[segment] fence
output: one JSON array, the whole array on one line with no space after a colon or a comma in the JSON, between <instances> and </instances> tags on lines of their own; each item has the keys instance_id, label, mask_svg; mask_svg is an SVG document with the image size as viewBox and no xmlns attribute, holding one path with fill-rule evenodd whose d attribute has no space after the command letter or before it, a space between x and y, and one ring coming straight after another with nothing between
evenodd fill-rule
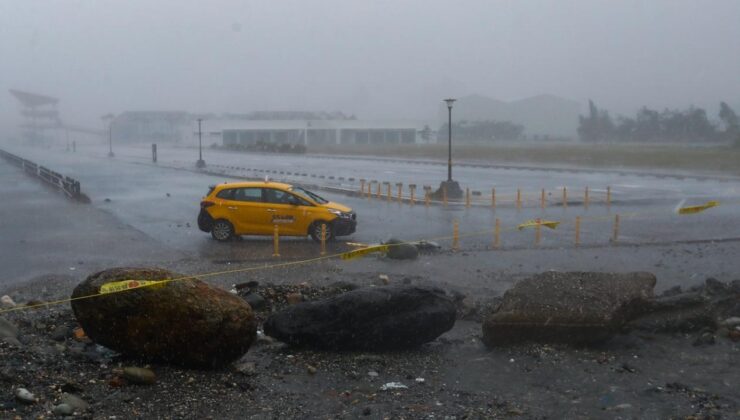
<instances>
[{"instance_id":1,"label":"fence","mask_svg":"<svg viewBox=\"0 0 740 420\"><path fill-rule=\"evenodd\" d=\"M20 168L30 175L39 178L47 184L62 191L66 195L70 198L78 200L82 198L80 182L70 177L66 176L18 156L1 149L0 150L0 155L12 164Z\"/></svg>"}]
</instances>

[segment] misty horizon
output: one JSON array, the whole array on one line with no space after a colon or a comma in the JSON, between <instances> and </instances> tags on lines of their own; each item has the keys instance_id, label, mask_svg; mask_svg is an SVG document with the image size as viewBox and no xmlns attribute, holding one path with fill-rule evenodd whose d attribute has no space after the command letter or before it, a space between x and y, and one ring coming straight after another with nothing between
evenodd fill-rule
<instances>
[{"instance_id":1,"label":"misty horizon","mask_svg":"<svg viewBox=\"0 0 740 420\"><path fill-rule=\"evenodd\" d=\"M654 109L702 107L713 117L721 100L740 108L740 56L732 52L740 35L740 3L729 1L707 3L683 1L596 3L581 1L551 3L466 2L456 5L439 2L379 2L360 4L332 1L318 5L305 3L215 2L204 6L199 2L38 3L0 2L0 52L5 59L0 84L0 126L15 127L19 106L6 90L17 89L59 97L61 118L70 123L98 125L100 115L135 110L183 110L196 113L245 113L257 110L339 111L368 119L401 119L436 120L442 98L478 95L508 102L546 94L576 101L584 108L590 99L614 114L632 114L643 105Z\"/></svg>"}]
</instances>

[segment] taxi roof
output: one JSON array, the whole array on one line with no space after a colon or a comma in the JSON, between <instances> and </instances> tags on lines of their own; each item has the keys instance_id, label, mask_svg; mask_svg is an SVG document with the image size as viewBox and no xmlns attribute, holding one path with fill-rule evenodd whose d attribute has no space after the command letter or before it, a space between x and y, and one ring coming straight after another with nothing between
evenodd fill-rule
<instances>
[{"instance_id":1,"label":"taxi roof","mask_svg":"<svg viewBox=\"0 0 740 420\"><path fill-rule=\"evenodd\" d=\"M283 189L290 189L293 185L284 183L268 181L241 181L239 182L226 182L216 185L215 189L219 190L225 188L235 188L258 187L271 187Z\"/></svg>"}]
</instances>

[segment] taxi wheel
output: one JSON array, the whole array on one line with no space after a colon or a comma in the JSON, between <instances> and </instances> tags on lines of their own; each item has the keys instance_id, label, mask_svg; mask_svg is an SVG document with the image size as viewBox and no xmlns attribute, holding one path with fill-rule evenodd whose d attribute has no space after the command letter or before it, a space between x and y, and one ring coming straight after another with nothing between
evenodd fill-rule
<instances>
[{"instance_id":1,"label":"taxi wheel","mask_svg":"<svg viewBox=\"0 0 740 420\"><path fill-rule=\"evenodd\" d=\"M313 240L317 242L321 242L322 225L326 227L325 234L326 232L326 241L333 240L334 236L331 224L321 221L314 223L311 228L309 233Z\"/></svg>"},{"instance_id":2,"label":"taxi wheel","mask_svg":"<svg viewBox=\"0 0 740 420\"><path fill-rule=\"evenodd\" d=\"M218 220L213 223L211 233L213 238L218 241L227 241L232 238L234 234L234 230L232 224L225 220Z\"/></svg>"}]
</instances>

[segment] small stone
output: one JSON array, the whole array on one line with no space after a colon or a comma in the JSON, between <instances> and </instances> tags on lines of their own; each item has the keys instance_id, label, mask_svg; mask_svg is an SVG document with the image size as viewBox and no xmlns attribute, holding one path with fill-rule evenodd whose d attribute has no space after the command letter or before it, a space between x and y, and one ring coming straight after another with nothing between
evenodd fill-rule
<instances>
[{"instance_id":1,"label":"small stone","mask_svg":"<svg viewBox=\"0 0 740 420\"><path fill-rule=\"evenodd\" d=\"M369 371L368 374L371 378L374 378L379 376L378 372L374 371Z\"/></svg>"},{"instance_id":2,"label":"small stone","mask_svg":"<svg viewBox=\"0 0 740 420\"><path fill-rule=\"evenodd\" d=\"M369 416L372 412L372 411L369 407L365 407L362 413L365 416Z\"/></svg>"},{"instance_id":3,"label":"small stone","mask_svg":"<svg viewBox=\"0 0 740 420\"><path fill-rule=\"evenodd\" d=\"M257 293L250 292L243 296L244 300L248 303L253 310L257 311L261 310L265 308L267 303L266 299L261 295Z\"/></svg>"},{"instance_id":4,"label":"small stone","mask_svg":"<svg viewBox=\"0 0 740 420\"><path fill-rule=\"evenodd\" d=\"M15 396L18 401L25 404L32 404L36 402L36 398L34 394L24 388L18 388L15 393Z\"/></svg>"},{"instance_id":5,"label":"small stone","mask_svg":"<svg viewBox=\"0 0 740 420\"><path fill-rule=\"evenodd\" d=\"M415 377L415 382L419 384L421 384L425 383L425 379L421 377L417 377L416 379Z\"/></svg>"},{"instance_id":6,"label":"small stone","mask_svg":"<svg viewBox=\"0 0 740 420\"><path fill-rule=\"evenodd\" d=\"M627 403L622 403L624 404L619 404L610 408L610 410L620 411L632 409L632 405Z\"/></svg>"},{"instance_id":7,"label":"small stone","mask_svg":"<svg viewBox=\"0 0 740 420\"><path fill-rule=\"evenodd\" d=\"M246 376L253 376L257 373L256 371L256 367L255 363L251 362L246 362L235 365L234 367L236 371Z\"/></svg>"},{"instance_id":8,"label":"small stone","mask_svg":"<svg viewBox=\"0 0 740 420\"><path fill-rule=\"evenodd\" d=\"M6 295L5 295L0 298L0 302L3 308L12 308L16 306L16 304L10 296Z\"/></svg>"},{"instance_id":9,"label":"small stone","mask_svg":"<svg viewBox=\"0 0 740 420\"><path fill-rule=\"evenodd\" d=\"M151 370L146 368L132 367L126 367L123 371L123 377L128 381L135 384L140 384L145 385L152 384L156 381L156 377L155 373Z\"/></svg>"},{"instance_id":10,"label":"small stone","mask_svg":"<svg viewBox=\"0 0 740 420\"><path fill-rule=\"evenodd\" d=\"M739 326L740 326L740 317L731 317L722 321L721 325L726 327L729 328L733 328Z\"/></svg>"},{"instance_id":11,"label":"small stone","mask_svg":"<svg viewBox=\"0 0 740 420\"><path fill-rule=\"evenodd\" d=\"M67 405L72 408L76 412L86 412L89 408L89 404L85 401L76 395L68 393L63 393L61 397L61 405Z\"/></svg>"},{"instance_id":12,"label":"small stone","mask_svg":"<svg viewBox=\"0 0 740 420\"><path fill-rule=\"evenodd\" d=\"M313 366L309 365L308 367L307 365L307 372L311 375L312 375L316 374L317 370L317 368Z\"/></svg>"},{"instance_id":13,"label":"small stone","mask_svg":"<svg viewBox=\"0 0 740 420\"><path fill-rule=\"evenodd\" d=\"M54 407L52 411L55 416L72 416L74 413L74 409L69 404L63 403Z\"/></svg>"},{"instance_id":14,"label":"small stone","mask_svg":"<svg viewBox=\"0 0 740 420\"><path fill-rule=\"evenodd\" d=\"M59 325L51 332L50 337L55 341L62 342L66 340L66 339L69 335L69 329L67 326L63 325Z\"/></svg>"},{"instance_id":15,"label":"small stone","mask_svg":"<svg viewBox=\"0 0 740 420\"><path fill-rule=\"evenodd\" d=\"M694 341L693 345L696 346L702 346L711 345L715 344L715 337L713 333L709 332L704 332Z\"/></svg>"},{"instance_id":16,"label":"small stone","mask_svg":"<svg viewBox=\"0 0 740 420\"><path fill-rule=\"evenodd\" d=\"M286 296L286 300L288 304L293 305L300 303L303 301L303 296L301 293L295 292L294 293L290 293Z\"/></svg>"},{"instance_id":17,"label":"small stone","mask_svg":"<svg viewBox=\"0 0 740 420\"><path fill-rule=\"evenodd\" d=\"M389 276L385 274L381 274L378 276L378 280L384 285L388 285L390 282Z\"/></svg>"},{"instance_id":18,"label":"small stone","mask_svg":"<svg viewBox=\"0 0 740 420\"><path fill-rule=\"evenodd\" d=\"M18 339L18 330L16 326L9 321L4 318L0 317L0 341L4 341L15 346L21 347L20 341Z\"/></svg>"}]
</instances>

